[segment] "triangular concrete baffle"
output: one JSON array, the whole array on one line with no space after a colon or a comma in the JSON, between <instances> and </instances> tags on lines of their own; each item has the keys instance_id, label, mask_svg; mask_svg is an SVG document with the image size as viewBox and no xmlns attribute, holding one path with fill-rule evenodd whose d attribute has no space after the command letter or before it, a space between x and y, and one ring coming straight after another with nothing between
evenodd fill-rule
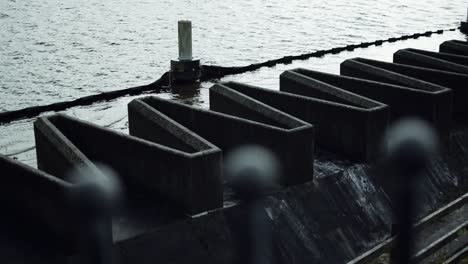
<instances>
[{"instance_id":1,"label":"triangular concrete baffle","mask_svg":"<svg viewBox=\"0 0 468 264\"><path fill-rule=\"evenodd\" d=\"M149 97L135 100L130 103L129 110L130 134L146 137L144 133L148 134L152 132L140 131L151 129L153 115L163 114L222 149L224 153L228 153L232 150L241 146L251 144L265 146L280 158L283 173L280 179L280 183L287 185L304 183L313 180L313 165L314 141L313 126L301 120L240 94L226 93L220 92L215 95L211 94L210 111L155 97ZM219 102L223 102L221 107Z\"/></svg>"},{"instance_id":2,"label":"triangular concrete baffle","mask_svg":"<svg viewBox=\"0 0 468 264\"><path fill-rule=\"evenodd\" d=\"M298 112L297 116L307 115L306 120L317 126L317 133L318 143L330 150L347 155L348 158L359 161L371 161L375 159L379 150L379 143L383 134L387 127L390 117L390 110L388 106L382 103L342 89L310 77L307 72L302 69L296 69L284 72L280 76L280 88L281 92L297 95L307 99L313 107L302 113Z\"/></svg>"},{"instance_id":3,"label":"triangular concrete baffle","mask_svg":"<svg viewBox=\"0 0 468 264\"><path fill-rule=\"evenodd\" d=\"M393 63L384 62L380 61L360 58L355 58L344 61L341 65L341 75L367 79L396 85L400 85L428 92L433 94L434 119L430 120L441 132L446 134L451 125L453 112L458 113L468 112L464 106L461 98L468 97L468 90L465 86L461 85L461 81L468 81L468 76L442 71ZM453 102L455 96L455 105L453 108ZM419 101L414 103L419 104Z\"/></svg>"},{"instance_id":4,"label":"triangular concrete baffle","mask_svg":"<svg viewBox=\"0 0 468 264\"><path fill-rule=\"evenodd\" d=\"M468 56L468 42L464 41L455 40L451 40L445 42L440 45L439 50L441 52L453 54L457 55Z\"/></svg>"},{"instance_id":5,"label":"triangular concrete baffle","mask_svg":"<svg viewBox=\"0 0 468 264\"><path fill-rule=\"evenodd\" d=\"M437 110L436 105L433 104L438 94L430 91L412 88L407 86L403 86L346 76L327 73L305 69L297 69L296 72L300 72L305 75L318 81L331 85L340 89L360 95L385 104L390 106L391 119L396 120L407 117L418 117L435 122L438 119L436 114Z\"/></svg>"},{"instance_id":6,"label":"triangular concrete baffle","mask_svg":"<svg viewBox=\"0 0 468 264\"><path fill-rule=\"evenodd\" d=\"M70 117L63 115L39 118L35 123L35 131L37 150L37 156L39 169L60 177L72 169L75 156L84 156L91 161L109 166L120 176L129 197L157 201L161 199L170 201L174 208L178 208L185 214L195 214L221 207L223 203L221 179L221 151L216 147L174 124L164 116L159 116L160 130L153 132L166 139L164 145L137 138Z\"/></svg>"},{"instance_id":7,"label":"triangular concrete baffle","mask_svg":"<svg viewBox=\"0 0 468 264\"><path fill-rule=\"evenodd\" d=\"M86 217L73 200L72 193L75 183L52 174L27 166L16 161L0 155L0 170L3 176L0 188L0 201L9 203L4 206L6 214L2 218L2 222L9 218L16 218L6 232L24 233L21 237L16 236L11 239L11 246L20 243L25 255L34 254L55 254L59 260L76 251L81 241L84 230L82 224ZM97 167L71 145L67 144L61 147L62 154L68 157L69 165L97 176L101 173ZM108 218L108 225L102 225L101 236L110 245L113 239L110 220ZM52 154L52 160L57 168L63 160L56 159ZM60 138L51 138L54 143L58 143ZM2 237L10 235L2 233ZM44 153L48 155L53 153Z\"/></svg>"},{"instance_id":8,"label":"triangular concrete baffle","mask_svg":"<svg viewBox=\"0 0 468 264\"><path fill-rule=\"evenodd\" d=\"M316 128L316 132L317 144L346 155L350 158L362 160L370 159L372 150L370 148L371 143L374 139L369 133L373 133L368 128L369 113L367 108L375 107L380 110L383 115L382 121L385 128L388 115L388 108L384 105L338 89L330 89L328 100L323 100L326 95L308 96L299 93L293 93L282 91L278 91L232 82L215 85L211 89L213 94L216 90L233 91L241 93L313 124ZM282 90L286 88L286 80L297 73L287 72L282 75ZM344 99L341 99L337 93L343 93L340 95L355 97L356 101ZM353 123L348 122L352 117ZM334 101L330 98L334 97Z\"/></svg>"},{"instance_id":9,"label":"triangular concrete baffle","mask_svg":"<svg viewBox=\"0 0 468 264\"><path fill-rule=\"evenodd\" d=\"M405 49L397 51L394 55L393 60L396 63L429 68L459 73L464 74L468 74L468 57L459 55L455 55L447 53L443 53L433 52L415 49Z\"/></svg>"}]
</instances>

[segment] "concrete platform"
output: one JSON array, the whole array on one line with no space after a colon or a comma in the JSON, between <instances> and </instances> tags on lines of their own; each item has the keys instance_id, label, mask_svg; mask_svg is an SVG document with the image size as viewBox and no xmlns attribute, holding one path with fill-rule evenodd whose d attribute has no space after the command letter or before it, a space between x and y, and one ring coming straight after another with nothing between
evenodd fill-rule
<instances>
[{"instance_id":1,"label":"concrete platform","mask_svg":"<svg viewBox=\"0 0 468 264\"><path fill-rule=\"evenodd\" d=\"M468 42L464 41L454 40L450 40L452 41L447 41L441 44L439 48L440 52L448 53L457 55L468 56Z\"/></svg>"},{"instance_id":2,"label":"concrete platform","mask_svg":"<svg viewBox=\"0 0 468 264\"><path fill-rule=\"evenodd\" d=\"M456 78L466 80L466 75L455 75L451 73L398 64L360 58L354 58L343 62L340 67L341 74L358 78L362 78L385 83L404 86L434 94L432 105L434 109L434 116L429 120L443 135L447 135L452 123L453 109L454 92L450 89L439 84L448 84L452 87L456 87L457 94L461 99L468 95L465 87L461 85ZM458 112L466 113L463 100L457 99L457 104L455 108ZM417 100L415 104L420 104Z\"/></svg>"},{"instance_id":3,"label":"concrete platform","mask_svg":"<svg viewBox=\"0 0 468 264\"><path fill-rule=\"evenodd\" d=\"M400 50L394 54L393 59L395 63L403 64L447 71L464 74L468 74L468 57L446 53L431 52L422 50L410 49L403 49L405 50Z\"/></svg>"},{"instance_id":4,"label":"concrete platform","mask_svg":"<svg viewBox=\"0 0 468 264\"><path fill-rule=\"evenodd\" d=\"M139 104L145 107L149 111L158 111L222 149L223 153L227 153L241 146L253 144L265 146L279 157L283 171L280 183L286 185L292 185L307 182L313 180L314 127L305 122L243 95L220 89L211 89L210 94L210 110L202 109L155 97L150 97L134 100Z\"/></svg>"},{"instance_id":5,"label":"concrete platform","mask_svg":"<svg viewBox=\"0 0 468 264\"><path fill-rule=\"evenodd\" d=\"M37 150L38 168L62 179L75 165L76 156L87 164L91 162L105 165L113 169L119 176L125 187L127 195L132 199L146 200L147 202L165 200L182 213L194 214L221 207L223 203L221 179L221 151L217 148L182 130L177 133L172 134L173 140L168 140L165 145L155 143L120 133L63 115L56 115L51 117L39 118L35 123L35 133ZM172 121L160 116L160 124ZM159 128L169 131L174 127L168 126ZM182 143L186 143L185 149L180 147ZM166 138L171 136L167 133ZM157 124L156 120L152 125Z\"/></svg>"}]
</instances>

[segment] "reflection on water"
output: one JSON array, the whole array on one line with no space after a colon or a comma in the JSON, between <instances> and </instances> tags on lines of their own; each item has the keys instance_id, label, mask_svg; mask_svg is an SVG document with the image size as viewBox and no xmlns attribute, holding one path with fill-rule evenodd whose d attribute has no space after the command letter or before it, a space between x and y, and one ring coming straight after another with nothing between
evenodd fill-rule
<instances>
[{"instance_id":1,"label":"reflection on water","mask_svg":"<svg viewBox=\"0 0 468 264\"><path fill-rule=\"evenodd\" d=\"M199 101L200 95L201 83L197 82L195 83L178 83L172 84L171 91L173 95L173 99L184 103L190 105L199 105L200 103L200 99Z\"/></svg>"}]
</instances>

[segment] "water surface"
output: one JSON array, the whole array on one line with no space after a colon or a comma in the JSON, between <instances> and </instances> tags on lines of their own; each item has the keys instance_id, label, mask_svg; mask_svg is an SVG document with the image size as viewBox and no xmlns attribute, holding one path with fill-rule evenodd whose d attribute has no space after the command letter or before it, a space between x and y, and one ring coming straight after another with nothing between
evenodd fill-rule
<instances>
[{"instance_id":1,"label":"water surface","mask_svg":"<svg viewBox=\"0 0 468 264\"><path fill-rule=\"evenodd\" d=\"M299 54L316 50L413 33L458 26L460 20L466 19L466 0L430 0L426 1L406 0L291 0L287 1L273 0L268 1L256 0L223 1L163 0L158 1L126 0L105 1L91 0L74 1L70 0L32 0L28 1L12 0L1 0L0 5L0 111L10 110L72 99L100 92L146 84L156 79L169 68L169 60L177 57L177 20L182 19L191 19L194 26L194 54L205 63L227 66L251 64L288 55Z\"/></svg>"}]
</instances>

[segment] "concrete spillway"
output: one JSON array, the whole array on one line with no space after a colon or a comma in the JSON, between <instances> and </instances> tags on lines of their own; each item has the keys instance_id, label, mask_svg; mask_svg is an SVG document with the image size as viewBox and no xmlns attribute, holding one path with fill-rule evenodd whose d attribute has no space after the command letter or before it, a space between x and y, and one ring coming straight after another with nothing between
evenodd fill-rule
<instances>
[{"instance_id":1,"label":"concrete spillway","mask_svg":"<svg viewBox=\"0 0 468 264\"><path fill-rule=\"evenodd\" d=\"M345 263L389 237L392 225L394 201L389 198L396 188L394 176L378 170L374 162L379 157L380 143L389 124L403 117L416 116L428 121L437 128L445 144L439 157L434 160L421 179L418 217L424 216L468 190L468 111L466 105L468 99L467 42L449 41L441 45L439 53L410 49L397 51L393 63L358 58L341 63L341 76L304 69L292 69L280 75L280 92L238 83L217 83L210 90L210 110L205 110L154 97L136 99L128 105L130 136L62 115L39 118L35 123L36 148L39 169L30 168L16 161L0 156L0 168L4 181L0 188L0 200L9 206L10 214L44 232L35 234L21 234L21 228L8 230L8 242L0 240L6 263L18 261L17 256L30 256L29 263L52 263L51 259L63 261L81 253L75 247L74 209L66 200L75 183L67 181L66 175L73 167L84 166L99 175L99 164L106 164L120 175L127 194L126 210L111 221L113 226L114 256L116 263L185 263L190 262L235 263L240 245L245 244L244 223L248 209L233 198L223 176L224 156L241 145L254 144L265 146L278 156L283 169L279 180L280 190L265 197L263 207L267 224L273 231L273 253L269 257L277 263ZM35 249L39 240L47 245L47 253Z\"/></svg>"}]
</instances>

